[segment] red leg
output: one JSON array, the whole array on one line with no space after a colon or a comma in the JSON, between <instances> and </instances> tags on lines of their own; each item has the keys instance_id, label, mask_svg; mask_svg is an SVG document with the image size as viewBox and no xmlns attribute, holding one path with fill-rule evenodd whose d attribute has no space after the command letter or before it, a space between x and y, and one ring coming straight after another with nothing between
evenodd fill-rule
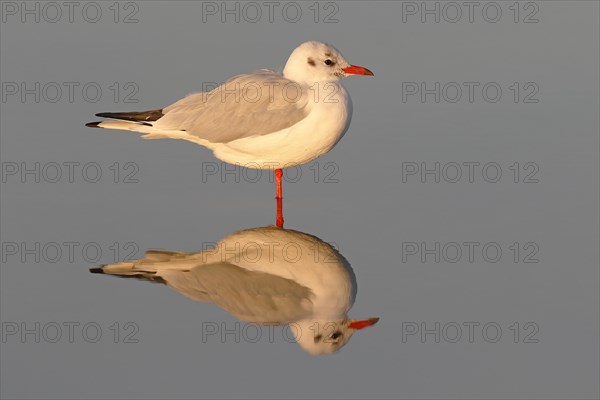
<instances>
[{"instance_id":1,"label":"red leg","mask_svg":"<svg viewBox=\"0 0 600 400\"><path fill-rule=\"evenodd\" d=\"M281 200L282 196L282 177L283 173L282 169L277 169L273 172L275 173L276 183L276 198Z\"/></svg>"},{"instance_id":2,"label":"red leg","mask_svg":"<svg viewBox=\"0 0 600 400\"><path fill-rule=\"evenodd\" d=\"M277 227L282 228L283 228L284 223L282 207L282 198L277 198L277 210L276 223Z\"/></svg>"},{"instance_id":3,"label":"red leg","mask_svg":"<svg viewBox=\"0 0 600 400\"><path fill-rule=\"evenodd\" d=\"M274 171L276 179L276 190L277 210L276 223L277 227L282 228L284 223L282 207L282 177L283 173L282 169L277 169Z\"/></svg>"}]
</instances>

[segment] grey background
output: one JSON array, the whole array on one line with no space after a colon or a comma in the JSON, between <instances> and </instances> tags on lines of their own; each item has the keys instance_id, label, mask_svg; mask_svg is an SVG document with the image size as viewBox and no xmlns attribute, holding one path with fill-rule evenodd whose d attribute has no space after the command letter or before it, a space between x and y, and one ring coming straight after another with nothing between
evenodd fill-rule
<instances>
[{"instance_id":1,"label":"grey background","mask_svg":"<svg viewBox=\"0 0 600 400\"><path fill-rule=\"evenodd\" d=\"M375 78L349 78L345 82L355 104L351 128L337 147L318 162L336 162L338 183L313 182L312 171L305 167L300 182L284 184L285 225L336 243L355 270L359 292L351 317L381 316L380 324L354 336L344 350L330 357L313 357L281 339L278 329L275 342L246 343L201 341L202 322L212 321L234 327L235 319L213 305L193 302L162 286L92 275L81 256L51 264L10 256L1 268L1 322L33 323L96 322L103 328L103 339L93 344L83 340L35 343L12 335L1 346L1 395L6 398L365 398L599 398L598 243L598 47L598 2L539 1L538 23L514 23L506 3L499 2L505 14L498 23L488 23L477 13L474 23L419 22L415 16L403 24L401 2L339 2L338 23L315 23L306 2L300 22L288 24L278 13L274 21L222 23L214 16L203 24L201 2L139 1L138 24L113 23L111 13L92 25L76 14L75 21L23 23L11 17L1 27L2 82L99 82L105 93L96 104L81 100L37 103L12 97L1 104L1 157L3 162L99 162L106 177L97 183L33 182L10 177L1 185L2 242L98 242L106 253L111 243L137 242L140 254L148 248L194 251L235 231L274 223L273 184L265 177L256 183L212 178L202 181L202 162L217 162L208 150L183 141L142 141L134 133L84 128L96 112L161 107L202 88L202 82L219 82L232 75L262 68L282 68L291 50L306 39L331 42L351 61L374 70ZM405 82L498 82L505 90L499 103L488 103L478 96L473 103L402 101L401 86ZM505 175L498 183L486 183L479 175L473 183L422 182L414 176L402 183L402 162L499 162ZM500 261L423 262L415 256L402 263L402 242L499 242L504 252ZM450 343L412 337L402 343L401 323L497 322L503 329L501 340ZM107 88L115 81L139 85L138 104L114 103ZM513 82L536 82L538 104L514 103L507 87ZM139 164L138 183L112 183L108 166L115 162ZM108 327L116 321L137 323L139 343L114 343ZM514 343L509 325L533 321L539 326L538 343ZM513 263L509 244L537 242L539 263ZM510 164L536 162L538 183L512 183ZM101 3L106 14L111 3ZM111 261L108 253L99 263Z\"/></svg>"}]
</instances>

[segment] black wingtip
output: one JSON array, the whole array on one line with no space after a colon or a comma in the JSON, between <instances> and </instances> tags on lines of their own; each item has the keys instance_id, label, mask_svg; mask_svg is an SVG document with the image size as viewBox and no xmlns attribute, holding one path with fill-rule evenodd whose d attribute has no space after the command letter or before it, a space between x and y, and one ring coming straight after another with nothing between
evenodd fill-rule
<instances>
[{"instance_id":1,"label":"black wingtip","mask_svg":"<svg viewBox=\"0 0 600 400\"><path fill-rule=\"evenodd\" d=\"M104 274L104 271L102 267L97 267L93 268L90 268L89 271L90 273L97 274Z\"/></svg>"},{"instance_id":2,"label":"black wingtip","mask_svg":"<svg viewBox=\"0 0 600 400\"><path fill-rule=\"evenodd\" d=\"M96 128L100 128L99 124L103 121L99 121L97 122L91 122L84 125L87 127Z\"/></svg>"}]
</instances>

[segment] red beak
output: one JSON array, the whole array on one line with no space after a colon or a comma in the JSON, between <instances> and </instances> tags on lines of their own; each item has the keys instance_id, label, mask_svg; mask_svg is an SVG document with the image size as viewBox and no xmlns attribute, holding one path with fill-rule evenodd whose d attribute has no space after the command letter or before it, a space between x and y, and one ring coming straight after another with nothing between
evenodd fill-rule
<instances>
[{"instance_id":1,"label":"red beak","mask_svg":"<svg viewBox=\"0 0 600 400\"><path fill-rule=\"evenodd\" d=\"M374 317L376 318L371 318L364 320L351 320L348 326L350 328L358 330L371 326L375 324L379 321L379 317Z\"/></svg>"},{"instance_id":2,"label":"red beak","mask_svg":"<svg viewBox=\"0 0 600 400\"><path fill-rule=\"evenodd\" d=\"M352 65L349 67L341 69L347 74L354 74L359 75L374 76L373 72L366 68L360 66Z\"/></svg>"}]
</instances>

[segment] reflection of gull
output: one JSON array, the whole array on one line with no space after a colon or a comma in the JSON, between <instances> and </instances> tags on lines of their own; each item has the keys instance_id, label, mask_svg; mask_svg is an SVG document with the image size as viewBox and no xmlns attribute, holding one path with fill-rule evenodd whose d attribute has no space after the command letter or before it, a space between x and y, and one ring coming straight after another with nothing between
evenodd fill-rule
<instances>
[{"instance_id":1,"label":"reflection of gull","mask_svg":"<svg viewBox=\"0 0 600 400\"><path fill-rule=\"evenodd\" d=\"M328 244L313 236L301 232L273 227L264 227L240 231L228 236L211 248L199 253L187 253L164 251L148 251L143 259L109 265L91 270L93 272L144 279L164 284L195 300L212 302L244 321L268 324L295 324L292 330L298 343L306 350L314 354L332 353L345 345L354 331L377 323L377 318L360 321L349 320L346 315L354 301L356 293L355 277L347 260Z\"/></svg>"},{"instance_id":2,"label":"reflection of gull","mask_svg":"<svg viewBox=\"0 0 600 400\"><path fill-rule=\"evenodd\" d=\"M96 115L114 120L93 122L86 125L91 127L126 130L144 133L147 139L171 138L191 141L211 149L217 158L227 162L257 169L277 169L277 198L281 197L281 173L279 169L309 162L331 150L348 129L352 113L350 97L339 81L347 75L374 75L367 68L350 65L336 48L320 42L306 42L295 49L289 58L282 74L266 70L234 77L209 93L198 93L192 94L163 109L138 112L101 113Z\"/></svg>"}]
</instances>

